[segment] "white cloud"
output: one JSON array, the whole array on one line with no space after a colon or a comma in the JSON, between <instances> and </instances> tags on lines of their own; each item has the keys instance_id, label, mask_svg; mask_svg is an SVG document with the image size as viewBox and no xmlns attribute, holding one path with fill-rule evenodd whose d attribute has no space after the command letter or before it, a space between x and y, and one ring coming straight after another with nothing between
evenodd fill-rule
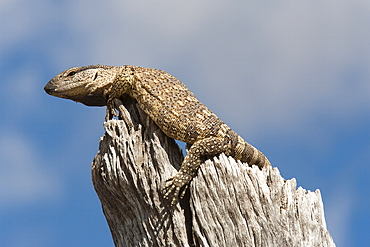
<instances>
[{"instance_id":1,"label":"white cloud","mask_svg":"<svg viewBox=\"0 0 370 247\"><path fill-rule=\"evenodd\" d=\"M312 124L318 116L324 116L331 121L349 125L370 110L370 70L370 36L366 30L370 21L370 6L367 1L357 0L349 2L344 0L322 2L318 1L269 3L237 1L232 4L228 2L194 1L179 2L157 1L116 1L109 4L103 2L77 1L72 5L62 5L40 0L30 7L20 1L7 5L0 19L14 24L6 28L8 34L0 47L0 52L11 44L28 38L36 33L42 38L51 32L50 46L46 48L55 64L61 70L72 66L93 63L103 63L116 65L129 64L160 68L182 79L202 101L239 132L245 130L250 136L266 131L296 133L298 128L315 142L322 142L316 138L325 138L325 131ZM28 108L34 100L36 76L31 67L26 67L24 73L20 72L13 79L20 83L11 86L28 96ZM50 21L45 20L52 20L52 27L63 32L52 31ZM40 10L43 14L38 18Z\"/></svg>"},{"instance_id":2,"label":"white cloud","mask_svg":"<svg viewBox=\"0 0 370 247\"><path fill-rule=\"evenodd\" d=\"M53 4L46 1L38 1L36 6L29 6L33 11L15 4L7 8L9 13L18 13L22 18L8 14L2 18L16 26L7 29L14 34L9 36L5 43L12 43L44 28L49 32L49 23L41 21L51 17L54 25L60 25L60 30L64 30L60 43L50 44L50 51L54 54L56 66L63 69L82 63L130 64L162 68L166 70L176 64L179 75L187 85L195 90L198 97L218 113L227 117L227 121L240 123L252 132L258 132L262 129L271 128L286 130L306 124L308 119L318 114L329 113L339 121L353 119L353 115L361 114L370 102L369 92L370 36L366 30L370 21L370 7L367 1L321 1L268 3L237 1L233 3L218 1L198 1L172 2L160 1L119 1L108 4L101 2L77 1L72 5ZM43 14L42 18L37 18L40 8ZM270 126L273 118L274 125ZM232 113L229 109L236 109Z\"/></svg>"},{"instance_id":3,"label":"white cloud","mask_svg":"<svg viewBox=\"0 0 370 247\"><path fill-rule=\"evenodd\" d=\"M46 0L36 0L31 2L22 0L16 0L12 1L0 1L0 23L1 38L0 53L5 52L11 47L17 44L20 44L31 37L38 33L42 30L43 22L43 17L50 15L50 1Z\"/></svg>"},{"instance_id":4,"label":"white cloud","mask_svg":"<svg viewBox=\"0 0 370 247\"><path fill-rule=\"evenodd\" d=\"M0 134L0 155L1 159L0 164L1 169L0 176L0 203L1 207L8 207L12 206L32 203L41 200L49 200L58 197L61 191L60 184L58 177L45 167L43 167L37 153L31 142L27 140L22 136L15 132L2 130Z\"/></svg>"},{"instance_id":5,"label":"white cloud","mask_svg":"<svg viewBox=\"0 0 370 247\"><path fill-rule=\"evenodd\" d=\"M218 93L212 103L221 105L220 98L226 93L228 98L236 98L239 102L239 109L245 112L244 116L246 120L254 116L259 116L258 120L254 120L252 124L254 128L265 128L264 122L270 123L273 118L279 128L291 128L298 125L305 124L306 118L318 113L332 112L338 117L345 119L354 111L358 113L359 108L365 111L370 102L369 91L370 87L369 82L370 74L367 68L370 64L370 35L364 31L370 21L370 8L368 4L357 5L353 2L347 6L343 7L344 2L314 3L303 2L278 5L273 8L264 7L256 17L254 24L243 22L244 16L230 17L237 19L228 24L244 23L244 28L228 35L226 29L220 30L226 34L219 37L224 40L222 44L207 39L202 44L202 67L206 72L202 81L207 89L219 88ZM232 48L224 52L218 50L227 48L227 44L232 44ZM221 20L215 19L215 26L221 26ZM236 111L234 119L240 119L240 112ZM228 103L233 104L231 99ZM367 12L362 11L367 8Z\"/></svg>"},{"instance_id":6,"label":"white cloud","mask_svg":"<svg viewBox=\"0 0 370 247\"><path fill-rule=\"evenodd\" d=\"M270 127L276 130L290 130L299 126L305 126L319 114L328 114L338 122L347 121L368 110L370 102L369 92L370 36L366 31L370 18L370 5L365 1L351 1L301 2L266 3L236 2L232 4L224 2L204 2L188 1L184 3L170 3L166 1L145 2L139 1L132 2L122 1L109 5L90 5L85 12L80 11L87 6L84 0L73 6L71 20L79 25L68 24L74 34L82 33L85 40L86 52L89 61L100 61L113 64L131 64L163 68L170 67L174 64L183 68L178 68L185 83L196 90L195 94L222 115L227 116L229 122L239 122L253 133ZM110 12L110 18L103 18L103 12Z\"/></svg>"},{"instance_id":7,"label":"white cloud","mask_svg":"<svg viewBox=\"0 0 370 247\"><path fill-rule=\"evenodd\" d=\"M220 1L196 1L174 2L161 0L157 1L115 1L108 4L104 2L75 1L73 5L63 5L41 0L30 6L19 0L14 3L7 1L1 15L2 23L13 23L9 26L1 24L6 34L0 47L0 52L10 45L37 33L43 38L48 35L60 36L60 40L53 38L47 49L58 68L65 69L71 66L93 63L119 64L131 64L161 68L181 78L195 93L198 97L225 120L239 130L246 129L251 133L259 133L263 130L288 132L298 128L309 128L314 134L319 126L312 126L312 119L324 114L334 122L350 124L370 109L370 70L370 34L366 32L370 19L370 6L367 1L308 1L304 2L286 1L277 3L236 1L232 3Z\"/></svg>"}]
</instances>

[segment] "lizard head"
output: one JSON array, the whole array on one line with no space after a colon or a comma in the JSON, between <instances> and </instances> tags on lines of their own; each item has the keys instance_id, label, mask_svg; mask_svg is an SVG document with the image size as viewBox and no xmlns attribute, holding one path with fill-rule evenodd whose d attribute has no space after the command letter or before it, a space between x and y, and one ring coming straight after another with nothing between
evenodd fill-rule
<instances>
[{"instance_id":1,"label":"lizard head","mask_svg":"<svg viewBox=\"0 0 370 247\"><path fill-rule=\"evenodd\" d=\"M107 92L110 88L116 76L120 69L114 66L96 65L89 65L91 66L75 67L71 68L59 74L53 78L45 85L44 90L49 94L54 96L71 100L82 103L88 106L102 106L106 105L107 99Z\"/></svg>"}]
</instances>

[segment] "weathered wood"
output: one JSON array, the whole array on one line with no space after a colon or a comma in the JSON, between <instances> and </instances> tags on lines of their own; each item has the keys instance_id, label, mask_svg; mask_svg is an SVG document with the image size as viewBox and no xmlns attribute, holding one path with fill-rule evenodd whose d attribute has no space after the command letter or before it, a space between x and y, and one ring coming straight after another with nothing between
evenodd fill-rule
<instances>
[{"instance_id":1,"label":"weathered wood","mask_svg":"<svg viewBox=\"0 0 370 247\"><path fill-rule=\"evenodd\" d=\"M335 246L326 226L320 191L311 192L300 188L296 189L296 179L286 180L281 177L277 168L268 168L261 170L254 166L249 167L223 155L211 160L207 160L192 183L190 204L193 215L193 231L199 246Z\"/></svg>"},{"instance_id":2,"label":"weathered wood","mask_svg":"<svg viewBox=\"0 0 370 247\"><path fill-rule=\"evenodd\" d=\"M256 167L249 167L223 155L205 161L189 188L190 195L174 208L170 208L163 198L161 191L166 179L175 174L183 159L181 151L173 140L164 135L161 131L138 107L133 101L125 101L125 107L120 105L120 111L124 120L110 120L104 124L106 132L100 143L99 150L92 164L92 177L95 189L101 201L104 213L111 231L115 246L239 246L336 246L326 228L322 201L319 190L312 192L300 188L296 189L295 179L285 180L281 177L277 168L269 168L261 170Z\"/></svg>"}]
</instances>

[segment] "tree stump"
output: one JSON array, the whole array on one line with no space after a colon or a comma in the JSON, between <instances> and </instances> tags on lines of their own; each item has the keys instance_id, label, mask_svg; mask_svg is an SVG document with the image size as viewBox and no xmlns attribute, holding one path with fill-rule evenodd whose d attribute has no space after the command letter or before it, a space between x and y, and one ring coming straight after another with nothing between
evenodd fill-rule
<instances>
[{"instance_id":1,"label":"tree stump","mask_svg":"<svg viewBox=\"0 0 370 247\"><path fill-rule=\"evenodd\" d=\"M193 180L185 197L180 203L172 208L163 197L162 190L166 180L177 172L183 159L182 152L173 139L166 136L133 100L125 100L124 106L118 99L116 102L123 120L111 120L103 124L107 133L101 138L99 150L92 164L92 178L95 189L100 199L104 213L111 231L115 246L275 246L335 246L326 226L320 191L311 192L300 188L296 189L296 179L286 180L281 177L277 168L265 168L261 171L257 166L250 167L222 154L207 160L201 166L197 175Z\"/></svg>"}]
</instances>

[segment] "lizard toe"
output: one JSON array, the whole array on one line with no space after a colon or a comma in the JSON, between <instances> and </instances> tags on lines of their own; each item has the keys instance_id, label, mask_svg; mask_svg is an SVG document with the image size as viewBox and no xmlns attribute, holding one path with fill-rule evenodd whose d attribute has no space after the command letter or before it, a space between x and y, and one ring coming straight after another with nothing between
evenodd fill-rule
<instances>
[{"instance_id":1,"label":"lizard toe","mask_svg":"<svg viewBox=\"0 0 370 247\"><path fill-rule=\"evenodd\" d=\"M178 175L174 175L176 176L167 179L166 184L163 190L164 195L164 199L171 200L171 206L175 205L178 201L178 200L183 198L188 187L189 183L187 182Z\"/></svg>"}]
</instances>

